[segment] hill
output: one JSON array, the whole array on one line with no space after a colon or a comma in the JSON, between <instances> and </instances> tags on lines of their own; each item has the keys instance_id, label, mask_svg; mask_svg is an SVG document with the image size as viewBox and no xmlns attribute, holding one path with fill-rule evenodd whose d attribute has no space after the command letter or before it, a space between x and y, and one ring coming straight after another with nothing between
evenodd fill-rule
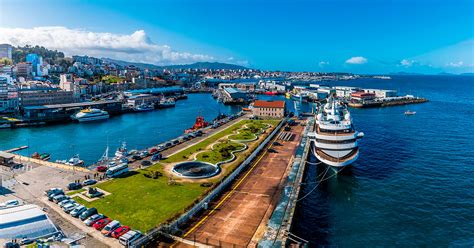
<instances>
[{"instance_id":1,"label":"hill","mask_svg":"<svg viewBox=\"0 0 474 248\"><path fill-rule=\"evenodd\" d=\"M110 62L122 66L127 66L132 65L142 69L166 69L170 70L189 69L210 69L215 70L219 69L236 70L240 70L238 69L244 70L249 68L239 65L231 64L216 62L198 62L191 64L172 65L160 66L152 64L143 63L131 62L124 61L107 58L102 58L102 60Z\"/></svg>"}]
</instances>

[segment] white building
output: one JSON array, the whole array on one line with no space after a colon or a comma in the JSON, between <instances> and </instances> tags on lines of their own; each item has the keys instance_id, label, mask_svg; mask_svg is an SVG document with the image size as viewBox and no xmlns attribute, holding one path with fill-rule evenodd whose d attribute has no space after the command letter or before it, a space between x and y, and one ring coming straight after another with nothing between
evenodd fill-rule
<instances>
[{"instance_id":1,"label":"white building","mask_svg":"<svg viewBox=\"0 0 474 248\"><path fill-rule=\"evenodd\" d=\"M376 98L380 98L395 97L397 96L397 92L396 90L392 90L374 89L364 89L364 92L369 93L374 93Z\"/></svg>"},{"instance_id":2,"label":"white building","mask_svg":"<svg viewBox=\"0 0 474 248\"><path fill-rule=\"evenodd\" d=\"M0 58L7 58L11 60L12 58L12 51L13 49L11 45L9 44L0 44Z\"/></svg>"}]
</instances>

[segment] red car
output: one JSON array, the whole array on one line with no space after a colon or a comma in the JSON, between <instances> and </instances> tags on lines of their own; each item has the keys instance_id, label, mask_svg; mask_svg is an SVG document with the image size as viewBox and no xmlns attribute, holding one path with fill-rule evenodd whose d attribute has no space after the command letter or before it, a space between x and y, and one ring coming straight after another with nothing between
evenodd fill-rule
<instances>
[{"instance_id":1,"label":"red car","mask_svg":"<svg viewBox=\"0 0 474 248\"><path fill-rule=\"evenodd\" d=\"M107 171L107 167L105 166L99 166L95 169L99 172L103 172Z\"/></svg>"},{"instance_id":2,"label":"red car","mask_svg":"<svg viewBox=\"0 0 474 248\"><path fill-rule=\"evenodd\" d=\"M127 226L124 226L120 227L113 231L111 235L112 237L117 239L124 234L130 230L131 229Z\"/></svg>"},{"instance_id":3,"label":"red car","mask_svg":"<svg viewBox=\"0 0 474 248\"><path fill-rule=\"evenodd\" d=\"M155 148L151 148L149 151L149 154L153 155L154 154L158 152L159 151Z\"/></svg>"},{"instance_id":4,"label":"red car","mask_svg":"<svg viewBox=\"0 0 474 248\"><path fill-rule=\"evenodd\" d=\"M102 219L93 224L92 227L96 229L97 230L102 230L106 225L112 221L110 218L106 218Z\"/></svg>"}]
</instances>

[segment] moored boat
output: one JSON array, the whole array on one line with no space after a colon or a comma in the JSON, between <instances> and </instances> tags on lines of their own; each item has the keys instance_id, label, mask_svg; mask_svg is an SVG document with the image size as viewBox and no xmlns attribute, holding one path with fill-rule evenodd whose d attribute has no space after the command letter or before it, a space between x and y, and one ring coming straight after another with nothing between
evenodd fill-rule
<instances>
[{"instance_id":1,"label":"moored boat","mask_svg":"<svg viewBox=\"0 0 474 248\"><path fill-rule=\"evenodd\" d=\"M80 166L84 165L84 161L79 158L79 154L77 154L75 155L68 160L65 164L67 165L74 166Z\"/></svg>"},{"instance_id":2,"label":"moored boat","mask_svg":"<svg viewBox=\"0 0 474 248\"><path fill-rule=\"evenodd\" d=\"M342 103L333 98L329 98L327 103L320 107L316 116L315 132L311 134L313 143L313 154L322 162L330 166L337 171L351 164L356 161L359 155L358 139L362 138L364 134L355 130L353 125L351 116L346 106Z\"/></svg>"},{"instance_id":3,"label":"moored boat","mask_svg":"<svg viewBox=\"0 0 474 248\"><path fill-rule=\"evenodd\" d=\"M196 119L195 124L190 128L185 130L185 133L190 133L206 127L209 126L209 123L204 120L204 116L203 118L200 114Z\"/></svg>"},{"instance_id":4,"label":"moored boat","mask_svg":"<svg viewBox=\"0 0 474 248\"><path fill-rule=\"evenodd\" d=\"M90 108L88 109L84 109L72 115L71 118L80 122L94 121L107 119L110 117L107 111L102 110L98 109Z\"/></svg>"}]
</instances>

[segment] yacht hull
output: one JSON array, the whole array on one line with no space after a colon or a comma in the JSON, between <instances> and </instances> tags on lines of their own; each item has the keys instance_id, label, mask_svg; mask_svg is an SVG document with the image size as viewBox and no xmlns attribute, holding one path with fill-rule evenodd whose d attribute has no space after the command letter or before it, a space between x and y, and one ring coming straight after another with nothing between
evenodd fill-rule
<instances>
[{"instance_id":1,"label":"yacht hull","mask_svg":"<svg viewBox=\"0 0 474 248\"><path fill-rule=\"evenodd\" d=\"M356 161L358 159L359 155L359 151L357 150L354 155L353 154L350 158L342 160L343 161L332 161L320 155L317 151L317 147L313 144L312 154L321 162L332 167L337 170L339 170L345 167L350 165ZM337 158L333 158L336 160L337 160Z\"/></svg>"}]
</instances>

